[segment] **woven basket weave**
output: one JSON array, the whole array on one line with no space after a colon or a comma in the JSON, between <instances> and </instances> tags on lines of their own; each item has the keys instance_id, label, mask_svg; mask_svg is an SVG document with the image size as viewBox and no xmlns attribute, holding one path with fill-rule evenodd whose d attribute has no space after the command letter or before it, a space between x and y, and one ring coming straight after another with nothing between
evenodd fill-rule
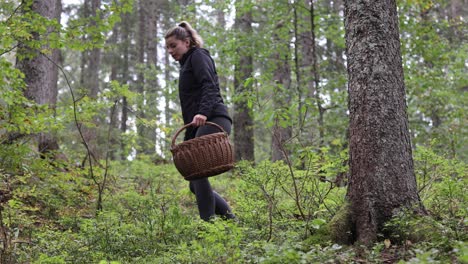
<instances>
[{"instance_id":1,"label":"woven basket weave","mask_svg":"<svg viewBox=\"0 0 468 264\"><path fill-rule=\"evenodd\" d=\"M174 164L183 177L188 181L217 175L230 170L234 167L234 160L233 149L229 141L228 135L221 126L211 122L206 122L207 125L211 125L217 127L222 132L219 132L202 136L182 142L176 145L175 142L179 134L192 124L187 124L178 130L173 137L171 147L171 151L173 155Z\"/></svg>"}]
</instances>

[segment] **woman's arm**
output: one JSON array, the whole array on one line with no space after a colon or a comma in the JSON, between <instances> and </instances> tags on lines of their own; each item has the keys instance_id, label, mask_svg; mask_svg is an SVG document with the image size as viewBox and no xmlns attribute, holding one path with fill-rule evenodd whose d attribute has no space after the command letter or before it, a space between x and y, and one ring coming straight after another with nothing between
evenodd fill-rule
<instances>
[{"instance_id":1,"label":"woman's arm","mask_svg":"<svg viewBox=\"0 0 468 264\"><path fill-rule=\"evenodd\" d=\"M201 121L202 117L200 115L208 118L212 111L215 104L216 104L220 97L218 83L218 79L214 63L207 51L203 50L196 50L192 55L191 61L195 79L200 83L201 95L199 108L197 114L192 122L202 122L204 125L204 121Z\"/></svg>"}]
</instances>

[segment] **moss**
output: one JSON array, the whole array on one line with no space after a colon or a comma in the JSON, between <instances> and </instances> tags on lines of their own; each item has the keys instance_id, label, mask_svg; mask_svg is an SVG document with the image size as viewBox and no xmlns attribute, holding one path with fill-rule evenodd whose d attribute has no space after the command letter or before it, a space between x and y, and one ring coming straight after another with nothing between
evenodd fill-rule
<instances>
[{"instance_id":1,"label":"moss","mask_svg":"<svg viewBox=\"0 0 468 264\"><path fill-rule=\"evenodd\" d=\"M326 246L329 241L331 240L330 233L328 226L322 226L307 238L305 242L308 245L317 245Z\"/></svg>"},{"instance_id":2,"label":"moss","mask_svg":"<svg viewBox=\"0 0 468 264\"><path fill-rule=\"evenodd\" d=\"M413 213L407 210L408 211L403 211L397 214L390 220L386 223L383 230L384 236L390 238L394 243L403 244L410 240L412 243L425 242L429 242L439 244L447 244L451 240L456 240L457 236L456 231L431 217Z\"/></svg>"},{"instance_id":3,"label":"moss","mask_svg":"<svg viewBox=\"0 0 468 264\"><path fill-rule=\"evenodd\" d=\"M345 202L328 224L328 228L331 240L336 243L341 244L350 244L353 242L352 229L353 231L352 225L350 207L349 203Z\"/></svg>"}]
</instances>

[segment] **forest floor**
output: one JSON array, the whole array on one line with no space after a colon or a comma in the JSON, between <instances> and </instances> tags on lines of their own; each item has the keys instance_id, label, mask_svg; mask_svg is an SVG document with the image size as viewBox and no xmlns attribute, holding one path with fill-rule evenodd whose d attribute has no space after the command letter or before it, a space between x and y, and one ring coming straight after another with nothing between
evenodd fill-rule
<instances>
[{"instance_id":1,"label":"forest floor","mask_svg":"<svg viewBox=\"0 0 468 264\"><path fill-rule=\"evenodd\" d=\"M98 183L103 183L104 171L95 171L97 179L90 179L85 170L65 170L58 172L54 167L40 174L33 173L23 175L20 182L10 181L10 198L2 202L1 263L468 263L468 249L466 221L466 180L460 174L432 183L429 193L420 194L431 216L417 218L402 214L388 223L388 228L399 231L382 238L371 246L343 245L331 241L328 225L344 202L346 187L337 187L304 171L296 170L294 176L300 187L300 194L294 194L289 168L283 164L264 162L255 166L240 164L234 171L210 178L213 188L227 200L238 217L237 221L226 221L219 218L208 223L199 219L195 198L188 188L188 183L178 173L172 164L156 165L149 161L137 160L130 162L114 162L109 168L107 182L102 194L102 209L96 211L99 191ZM301 210L306 219L299 214L298 206ZM29 182L28 187L20 183Z\"/></svg>"}]
</instances>

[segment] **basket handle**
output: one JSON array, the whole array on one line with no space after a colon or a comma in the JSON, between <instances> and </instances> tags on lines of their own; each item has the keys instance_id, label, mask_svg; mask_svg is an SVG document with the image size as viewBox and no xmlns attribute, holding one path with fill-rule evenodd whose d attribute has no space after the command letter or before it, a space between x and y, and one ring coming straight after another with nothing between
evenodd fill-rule
<instances>
[{"instance_id":1,"label":"basket handle","mask_svg":"<svg viewBox=\"0 0 468 264\"><path fill-rule=\"evenodd\" d=\"M179 134L188 127L192 126L194 124L190 123L189 123L178 129L174 136L173 136L171 144L171 149L173 149L175 145L175 142ZM207 125L211 125L217 127L220 131L225 133L225 130L219 125L215 123L207 121L205 124Z\"/></svg>"}]
</instances>

